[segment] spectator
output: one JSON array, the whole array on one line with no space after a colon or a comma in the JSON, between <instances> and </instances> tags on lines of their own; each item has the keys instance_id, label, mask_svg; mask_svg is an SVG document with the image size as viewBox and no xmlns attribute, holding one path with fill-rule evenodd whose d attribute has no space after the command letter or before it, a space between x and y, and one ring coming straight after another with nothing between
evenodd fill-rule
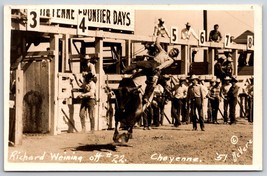
<instances>
[{"instance_id":1,"label":"spectator","mask_svg":"<svg viewBox=\"0 0 267 176\"><path fill-rule=\"evenodd\" d=\"M169 39L170 37L169 33L164 23L165 21L161 18L159 18L158 21L159 21L157 25L155 25L154 30L153 36L166 37L166 35Z\"/></svg>"},{"instance_id":2,"label":"spectator","mask_svg":"<svg viewBox=\"0 0 267 176\"><path fill-rule=\"evenodd\" d=\"M158 84L158 86L157 84L154 90L154 94L153 94L154 96L152 100L151 105L150 104L152 111L152 116L151 116L153 120L153 124L156 128L157 127L161 124L161 110L165 110L163 109L161 109L162 97L164 91L164 87L163 89L162 85Z\"/></svg>"},{"instance_id":3,"label":"spectator","mask_svg":"<svg viewBox=\"0 0 267 176\"><path fill-rule=\"evenodd\" d=\"M221 56L223 57L219 57L216 64L214 66L214 74L215 76L223 81L223 80L225 76L225 70L223 68L223 64L226 58L225 56Z\"/></svg>"},{"instance_id":4,"label":"spectator","mask_svg":"<svg viewBox=\"0 0 267 176\"><path fill-rule=\"evenodd\" d=\"M197 118L200 125L200 127L202 131L205 131L204 126L203 112L202 108L203 98L203 91L201 87L198 83L198 77L197 77L194 75L193 74L191 78L192 82L192 85L188 87L188 92L187 96L188 102L190 105L191 113L191 117L193 124L193 131L196 131L197 129ZM198 119L197 117L197 113L199 117ZM197 111L199 112L196 112Z\"/></svg>"},{"instance_id":5,"label":"spectator","mask_svg":"<svg viewBox=\"0 0 267 176\"><path fill-rule=\"evenodd\" d=\"M96 103L96 85L93 78L94 78L91 73L90 75L87 71L83 71L83 81L81 82L77 81L77 78L75 74L74 77L78 85L82 88L83 92L78 96L82 101L79 115L81 120L82 132L86 132L86 128L85 121L87 111L88 109L88 113L90 121L91 129L91 133L94 133L95 122L94 111L94 107Z\"/></svg>"},{"instance_id":6,"label":"spectator","mask_svg":"<svg viewBox=\"0 0 267 176\"><path fill-rule=\"evenodd\" d=\"M202 106L203 110L203 118L206 119L208 118L208 113L207 115L208 109L207 109L208 107L208 99L207 94L208 96L209 91L207 87L207 85L206 87L204 80L205 82L205 76L200 76L199 79L199 83L202 88L203 92L203 105L202 103L203 107Z\"/></svg>"},{"instance_id":7,"label":"spectator","mask_svg":"<svg viewBox=\"0 0 267 176\"><path fill-rule=\"evenodd\" d=\"M229 103L229 99L227 95L229 90L231 89L229 88L233 85L230 82L231 79L228 75L224 80L224 84L222 85L221 96L223 98L224 102L224 117L223 115L224 120L224 124L227 124L228 122L228 111Z\"/></svg>"},{"instance_id":8,"label":"spectator","mask_svg":"<svg viewBox=\"0 0 267 176\"><path fill-rule=\"evenodd\" d=\"M248 114L248 122L252 122L251 123L253 122L253 101L254 95L253 90L254 84L254 80L253 76L249 79L250 81L248 85L245 90L246 90L246 94L249 96L247 96L248 108L247 107Z\"/></svg>"},{"instance_id":9,"label":"spectator","mask_svg":"<svg viewBox=\"0 0 267 176\"><path fill-rule=\"evenodd\" d=\"M217 116L219 108L220 98L221 93L220 90L221 92L220 83L220 79L218 78L215 80L212 81L214 82L216 81L215 85L213 85L210 89L209 95L208 96L211 104L212 114L212 122L215 124L219 124L217 120Z\"/></svg>"},{"instance_id":10,"label":"spectator","mask_svg":"<svg viewBox=\"0 0 267 176\"><path fill-rule=\"evenodd\" d=\"M230 125L235 124L236 124L236 107L238 99L238 95L239 87L235 84L238 82L236 78L234 76L231 81L232 85L227 94L228 100L229 100L230 112L230 116L229 114L230 119L230 123L229 123Z\"/></svg>"},{"instance_id":11,"label":"spectator","mask_svg":"<svg viewBox=\"0 0 267 176\"><path fill-rule=\"evenodd\" d=\"M175 85L174 89L174 97L172 101L172 105L171 112L172 116L175 120L174 126L177 127L180 125L181 125L181 116L183 120L184 118L183 116L185 115L184 110L185 110L187 93L188 89L185 85L186 78L185 77L181 77L179 81L179 84Z\"/></svg>"},{"instance_id":12,"label":"spectator","mask_svg":"<svg viewBox=\"0 0 267 176\"><path fill-rule=\"evenodd\" d=\"M200 40L199 39L197 35L193 29L192 27L191 29L191 25L188 21L185 25L186 25L186 28L182 29L181 34L181 38L185 40L189 40L191 35L193 35L196 40Z\"/></svg>"},{"instance_id":13,"label":"spectator","mask_svg":"<svg viewBox=\"0 0 267 176\"><path fill-rule=\"evenodd\" d=\"M217 24L214 25L214 30L210 31L209 37L209 41L212 42L220 42L222 40L222 36L219 30L217 29L219 29L219 25Z\"/></svg>"},{"instance_id":14,"label":"spectator","mask_svg":"<svg viewBox=\"0 0 267 176\"><path fill-rule=\"evenodd\" d=\"M229 52L229 54L227 54L227 59L223 64L225 75L226 76L232 77L233 75L233 63L232 56Z\"/></svg>"}]
</instances>

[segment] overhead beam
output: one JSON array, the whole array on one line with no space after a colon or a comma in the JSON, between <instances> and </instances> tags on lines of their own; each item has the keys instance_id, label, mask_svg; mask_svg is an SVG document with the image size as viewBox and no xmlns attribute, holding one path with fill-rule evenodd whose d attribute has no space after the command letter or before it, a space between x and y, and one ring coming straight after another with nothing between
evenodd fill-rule
<instances>
[{"instance_id":1,"label":"overhead beam","mask_svg":"<svg viewBox=\"0 0 267 176\"><path fill-rule=\"evenodd\" d=\"M134 43L135 42L153 42L155 41L155 37L151 36L146 36L129 34L115 33L107 32L99 30L98 31L92 30L88 30L87 35L81 36L79 37L95 37L109 39L126 40L130 40ZM77 29L75 28L66 27L54 26L40 25L39 30L39 32L45 33L64 34L69 34L71 38L72 37L78 38L77 37ZM204 46L205 47L221 48L225 48L223 42L219 43L211 42L206 42ZM198 46L198 41L195 41L179 40L179 43L176 45L185 45ZM24 25L17 23L12 23L12 30L17 30L26 31L26 27ZM247 49L246 45L240 44L234 44L230 47L233 49L242 50L247 50ZM163 38L161 42L166 43L170 43L170 40L167 38Z\"/></svg>"}]
</instances>

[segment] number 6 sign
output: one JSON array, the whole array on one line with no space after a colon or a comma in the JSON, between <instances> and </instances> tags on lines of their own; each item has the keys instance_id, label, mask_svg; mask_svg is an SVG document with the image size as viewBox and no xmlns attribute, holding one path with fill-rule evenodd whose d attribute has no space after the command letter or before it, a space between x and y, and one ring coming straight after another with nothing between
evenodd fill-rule
<instances>
[{"instance_id":1,"label":"number 6 sign","mask_svg":"<svg viewBox=\"0 0 267 176\"><path fill-rule=\"evenodd\" d=\"M205 38L206 34L205 36L205 30L200 30L199 33L199 46L203 46L204 45L206 41L206 36Z\"/></svg>"},{"instance_id":2,"label":"number 6 sign","mask_svg":"<svg viewBox=\"0 0 267 176\"><path fill-rule=\"evenodd\" d=\"M40 21L40 17L38 11L35 9L28 9L27 14L27 30L32 31L39 31Z\"/></svg>"}]
</instances>

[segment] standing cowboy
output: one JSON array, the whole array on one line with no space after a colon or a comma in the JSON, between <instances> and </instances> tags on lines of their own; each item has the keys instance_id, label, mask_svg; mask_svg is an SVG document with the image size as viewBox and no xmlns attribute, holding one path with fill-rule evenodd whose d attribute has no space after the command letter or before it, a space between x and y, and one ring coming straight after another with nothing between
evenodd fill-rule
<instances>
[{"instance_id":1,"label":"standing cowboy","mask_svg":"<svg viewBox=\"0 0 267 176\"><path fill-rule=\"evenodd\" d=\"M181 77L179 80L179 84L175 85L174 90L174 96L172 104L171 113L173 117L175 120L174 126L177 127L180 125L181 125L181 117L180 119L181 115L183 120L185 115L184 110L185 112L185 106L188 89L186 85L185 87L185 82L186 78L185 77Z\"/></svg>"},{"instance_id":2,"label":"standing cowboy","mask_svg":"<svg viewBox=\"0 0 267 176\"><path fill-rule=\"evenodd\" d=\"M205 131L204 127L204 123L202 105L204 97L203 95L203 91L201 87L198 83L198 77L194 75L192 75L191 80L192 80L192 84L188 89L188 94L187 98L191 108L191 113L193 124L193 131L196 131L197 129L197 116L196 111L198 111L198 116L199 116L198 120L200 124L200 127L202 131Z\"/></svg>"},{"instance_id":3,"label":"standing cowboy","mask_svg":"<svg viewBox=\"0 0 267 176\"><path fill-rule=\"evenodd\" d=\"M220 79L218 78L215 80L213 81L216 81L215 85L210 88L210 92L208 96L210 100L212 111L212 115L213 123L216 124L220 124L217 121L217 116L219 108L220 98L221 93L220 90L221 92L220 83Z\"/></svg>"},{"instance_id":4,"label":"standing cowboy","mask_svg":"<svg viewBox=\"0 0 267 176\"><path fill-rule=\"evenodd\" d=\"M236 107L238 100L238 95L239 87L235 84L238 82L236 78L234 76L231 81L232 85L229 90L227 94L229 102L230 110L230 124L229 122L230 126L232 124L236 124Z\"/></svg>"},{"instance_id":5,"label":"standing cowboy","mask_svg":"<svg viewBox=\"0 0 267 176\"><path fill-rule=\"evenodd\" d=\"M87 71L83 71L82 73L83 77L83 81L81 83L80 79L78 82L75 74L74 77L79 87L80 86L81 87L83 92L78 96L82 101L81 104L79 116L80 116L81 124L82 128L82 132L86 132L86 127L85 123L86 113L88 110L88 113L90 121L91 129L91 133L94 133L95 123L94 111L94 107L96 103L96 86L94 77L89 73Z\"/></svg>"},{"instance_id":6,"label":"standing cowboy","mask_svg":"<svg viewBox=\"0 0 267 176\"><path fill-rule=\"evenodd\" d=\"M223 115L224 120L224 124L227 124L228 122L228 113L229 101L229 97L227 96L228 92L231 89L229 88L233 85L230 82L231 79L228 75L224 80L225 83L222 85L221 96L223 98L224 102L224 117Z\"/></svg>"}]
</instances>

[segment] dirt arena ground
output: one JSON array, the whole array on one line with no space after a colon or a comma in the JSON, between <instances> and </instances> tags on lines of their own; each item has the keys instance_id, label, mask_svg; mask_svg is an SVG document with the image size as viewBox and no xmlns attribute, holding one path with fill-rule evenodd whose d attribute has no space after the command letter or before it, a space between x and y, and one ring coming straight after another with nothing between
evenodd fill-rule
<instances>
[{"instance_id":1,"label":"dirt arena ground","mask_svg":"<svg viewBox=\"0 0 267 176\"><path fill-rule=\"evenodd\" d=\"M151 130L145 130L141 127L134 128L134 138L127 143L123 144L116 144L112 142L113 131L109 130L97 131L93 134L87 133L64 133L55 136L43 135L24 135L22 146L9 147L8 154L8 160L11 162L25 162L48 163L117 163L121 164L125 163L132 164L203 164L224 164L247 165L252 164L253 144L253 125L248 123L244 118L238 118L238 123L235 125L226 125L219 121L221 124L206 124L206 131L192 131L192 124L182 125L177 128L170 125L155 127Z\"/></svg>"}]
</instances>

